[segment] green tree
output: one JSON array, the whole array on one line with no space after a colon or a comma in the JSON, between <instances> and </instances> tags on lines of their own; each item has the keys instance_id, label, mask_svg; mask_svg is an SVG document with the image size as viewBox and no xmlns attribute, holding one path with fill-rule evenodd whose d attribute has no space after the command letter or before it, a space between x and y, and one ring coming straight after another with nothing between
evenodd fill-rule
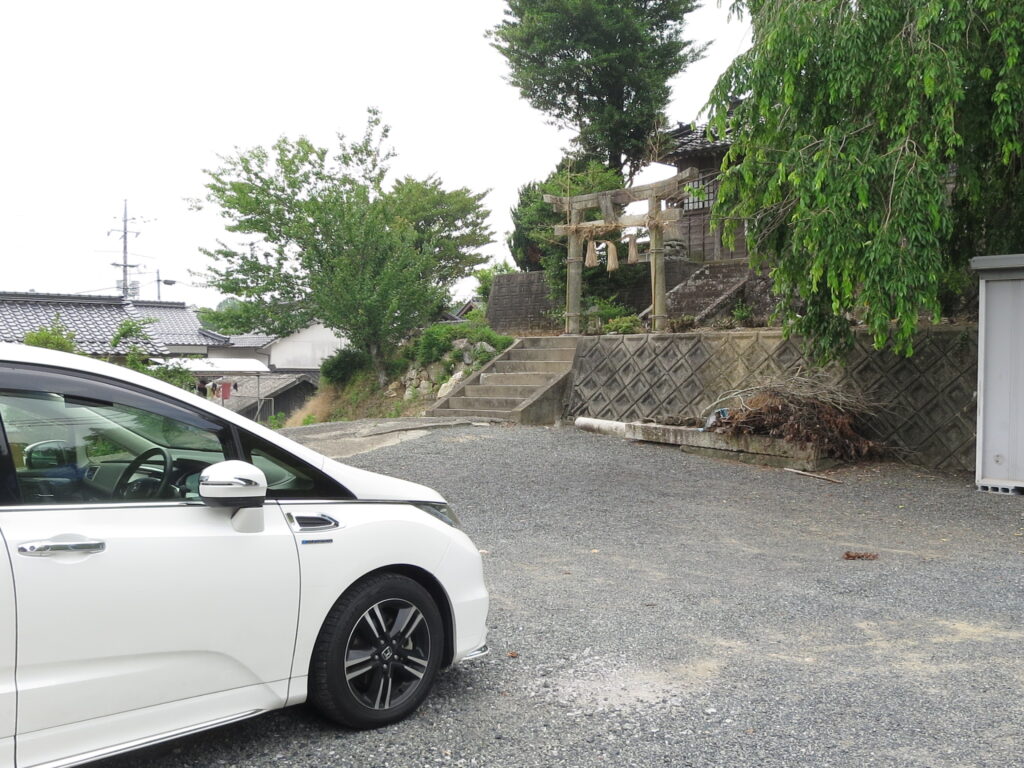
<instances>
[{"instance_id":1,"label":"green tree","mask_svg":"<svg viewBox=\"0 0 1024 768\"><path fill-rule=\"evenodd\" d=\"M571 156L563 159L549 176L541 182L531 182L520 188L517 205L510 211L514 229L506 241L516 265L523 271L535 271L541 269L557 269L566 260L566 238L554 236L553 226L566 223L565 213L556 212L551 204L544 202L543 195L572 196L622 188L623 182L621 174L595 161L585 163Z\"/></svg>"},{"instance_id":2,"label":"green tree","mask_svg":"<svg viewBox=\"0 0 1024 768\"><path fill-rule=\"evenodd\" d=\"M697 6L696 0L509 0L504 20L488 33L494 47L503 54L511 66L509 80L532 106L548 115L556 122L578 130L577 145L589 159L598 159L630 178L651 158L651 139L665 122L664 112L671 95L669 81L702 55L705 48L683 39L684 17Z\"/></svg>"},{"instance_id":3,"label":"green tree","mask_svg":"<svg viewBox=\"0 0 1024 768\"><path fill-rule=\"evenodd\" d=\"M465 187L446 192L437 177L431 176L421 182L407 176L395 182L388 196L395 211L412 227L416 234L414 245L419 250L432 253L435 261L434 279L437 284L447 289L488 259L479 249L493 242L493 234L486 222L489 212L482 204L487 192L473 193Z\"/></svg>"},{"instance_id":4,"label":"green tree","mask_svg":"<svg viewBox=\"0 0 1024 768\"><path fill-rule=\"evenodd\" d=\"M530 183L521 188L518 204L511 211L514 228L507 241L508 247L517 265L525 271L543 269L553 297L564 299L566 280L567 238L554 236L554 225L566 223L565 214L556 212L552 205L543 201L543 195L572 196L622 188L623 180L619 172L594 161L580 165L578 159L570 157L564 159L545 181ZM625 250L620 248L623 258L619 271L607 273L604 267L584 268L584 292L589 296L611 297L648 275L646 267L640 265L630 266L625 264ZM596 208L588 212L592 218L600 218L601 214Z\"/></svg>"},{"instance_id":5,"label":"green tree","mask_svg":"<svg viewBox=\"0 0 1024 768\"><path fill-rule=\"evenodd\" d=\"M147 318L142 320L126 319L119 326L110 340L111 350L125 344L125 351L121 365L134 371L146 374L191 392L195 391L196 380L193 374L185 368L174 364L151 364L148 354L142 345L152 339L147 330L148 326L157 321L153 318Z\"/></svg>"},{"instance_id":6,"label":"green tree","mask_svg":"<svg viewBox=\"0 0 1024 768\"><path fill-rule=\"evenodd\" d=\"M942 284L963 275L967 258L977 254L1021 251L1024 243L1024 71L1020 59L1024 41L1024 5L1008 0L971 0L952 4L943 0L743 0L733 9L749 13L753 29L753 48L736 59L717 84L710 102L714 127L731 131L732 138L714 214L734 236L744 226L754 264L771 264L785 329L805 335L820 360L839 356L853 341L848 317L863 318L879 346L912 355L912 338L922 311L937 317Z\"/></svg>"},{"instance_id":7,"label":"green tree","mask_svg":"<svg viewBox=\"0 0 1024 768\"><path fill-rule=\"evenodd\" d=\"M54 317L50 325L26 333L23 339L25 345L38 347L73 353L79 352L75 340L75 333L64 326L58 313Z\"/></svg>"},{"instance_id":8,"label":"green tree","mask_svg":"<svg viewBox=\"0 0 1024 768\"><path fill-rule=\"evenodd\" d=\"M219 302L215 309L205 308L200 308L195 312L202 327L225 335L234 335L246 333L258 324L257 318L251 317L252 312L250 307L236 298L229 297Z\"/></svg>"},{"instance_id":9,"label":"green tree","mask_svg":"<svg viewBox=\"0 0 1024 768\"><path fill-rule=\"evenodd\" d=\"M241 299L242 307L231 308L233 320L243 319L250 329L283 336L317 321L347 337L352 346L369 354L381 384L386 382L388 358L410 332L432 320L445 304L448 286L483 260L472 249L489 240L479 196L462 189L446 193L434 178L421 183L407 178L388 193L381 188L392 153L383 148L388 132L372 109L363 139L352 144L339 136L339 149L332 155L303 138L293 142L282 137L269 151L260 147L223 158L222 168L208 172L207 199L218 206L230 232L255 237L247 249L236 250L224 244L206 252L213 261L211 285ZM456 203L459 209L439 212L434 209Z\"/></svg>"}]
</instances>

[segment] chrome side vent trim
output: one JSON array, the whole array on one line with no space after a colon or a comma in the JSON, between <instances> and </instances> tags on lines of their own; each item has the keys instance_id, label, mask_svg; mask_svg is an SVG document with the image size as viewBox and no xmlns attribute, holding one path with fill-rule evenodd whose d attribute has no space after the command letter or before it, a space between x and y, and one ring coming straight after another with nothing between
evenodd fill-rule
<instances>
[{"instance_id":1,"label":"chrome side vent trim","mask_svg":"<svg viewBox=\"0 0 1024 768\"><path fill-rule=\"evenodd\" d=\"M316 530L318 531L336 529L342 527L336 519L324 514L316 515L295 515L294 518L296 530L307 531Z\"/></svg>"}]
</instances>

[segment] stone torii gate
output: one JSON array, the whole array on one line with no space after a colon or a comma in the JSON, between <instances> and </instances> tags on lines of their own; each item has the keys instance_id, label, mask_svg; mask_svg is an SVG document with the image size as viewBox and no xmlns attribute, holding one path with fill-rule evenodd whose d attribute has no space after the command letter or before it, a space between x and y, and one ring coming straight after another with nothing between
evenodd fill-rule
<instances>
[{"instance_id":1,"label":"stone torii gate","mask_svg":"<svg viewBox=\"0 0 1024 768\"><path fill-rule=\"evenodd\" d=\"M697 168L690 168L672 177L655 183L631 188L567 197L544 195L543 200L553 206L555 211L568 213L568 224L555 226L555 236L568 236L568 244L565 334L580 334L583 252L583 243L601 234L631 226L647 227L650 233L649 259L651 276L653 319L653 331L665 331L667 326L664 266L663 225L681 219L684 211L678 208L663 209L662 204L665 199L679 200L691 194L687 185L698 180ZM617 215L615 207L642 200L648 201L648 213L639 215ZM592 208L600 208L603 219L596 221L584 221L584 212Z\"/></svg>"}]
</instances>

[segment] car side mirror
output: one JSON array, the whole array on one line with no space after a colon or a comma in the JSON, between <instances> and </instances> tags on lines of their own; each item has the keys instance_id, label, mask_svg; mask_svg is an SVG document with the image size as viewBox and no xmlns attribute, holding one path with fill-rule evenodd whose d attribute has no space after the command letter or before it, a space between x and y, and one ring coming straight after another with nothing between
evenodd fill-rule
<instances>
[{"instance_id":1,"label":"car side mirror","mask_svg":"<svg viewBox=\"0 0 1024 768\"><path fill-rule=\"evenodd\" d=\"M233 509L232 524L239 532L256 533L263 530L263 506L267 491L267 480L262 470L247 462L236 460L229 460L207 466L200 474L199 494L205 504L217 508Z\"/></svg>"},{"instance_id":2,"label":"car side mirror","mask_svg":"<svg viewBox=\"0 0 1024 768\"><path fill-rule=\"evenodd\" d=\"M67 453L69 446L65 440L47 440L34 443L24 448L23 455L26 468L33 469L57 468L69 464Z\"/></svg>"},{"instance_id":3,"label":"car side mirror","mask_svg":"<svg viewBox=\"0 0 1024 768\"><path fill-rule=\"evenodd\" d=\"M261 506L266 498L267 486L266 477L262 470L247 462L236 460L230 460L209 465L200 473L199 488L199 495L207 505L215 507L228 507L237 508L245 506Z\"/></svg>"}]
</instances>

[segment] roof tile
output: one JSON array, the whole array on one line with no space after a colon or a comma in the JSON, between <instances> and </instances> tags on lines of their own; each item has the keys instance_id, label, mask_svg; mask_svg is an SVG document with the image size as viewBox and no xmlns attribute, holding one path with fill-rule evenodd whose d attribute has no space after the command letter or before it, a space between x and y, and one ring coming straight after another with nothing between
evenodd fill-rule
<instances>
[{"instance_id":1,"label":"roof tile","mask_svg":"<svg viewBox=\"0 0 1024 768\"><path fill-rule=\"evenodd\" d=\"M109 342L126 319L143 320L131 304L119 296L87 296L56 294L16 293L0 292L0 341L21 343L26 333L49 326L59 317L61 323L75 334L75 343L82 352L91 355L126 354L130 345L124 342L112 349ZM169 352L159 340L148 340L139 344L147 354L165 355Z\"/></svg>"},{"instance_id":2,"label":"roof tile","mask_svg":"<svg viewBox=\"0 0 1024 768\"><path fill-rule=\"evenodd\" d=\"M226 346L229 344L228 337L202 328L195 311L182 302L141 301L135 299L132 303L143 318L151 318L156 321L149 328L150 332L166 345Z\"/></svg>"}]
</instances>

